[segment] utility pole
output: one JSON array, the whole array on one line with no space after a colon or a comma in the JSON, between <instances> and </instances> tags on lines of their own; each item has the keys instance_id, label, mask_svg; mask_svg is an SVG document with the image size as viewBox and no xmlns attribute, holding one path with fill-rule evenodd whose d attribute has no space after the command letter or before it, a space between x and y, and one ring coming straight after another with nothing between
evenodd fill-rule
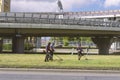
<instances>
[{"instance_id":1,"label":"utility pole","mask_svg":"<svg viewBox=\"0 0 120 80\"><path fill-rule=\"evenodd\" d=\"M57 2L58 8L59 10L57 11L62 12L63 12L63 6L61 0L58 0Z\"/></svg>"},{"instance_id":2,"label":"utility pole","mask_svg":"<svg viewBox=\"0 0 120 80\"><path fill-rule=\"evenodd\" d=\"M62 13L62 14L59 14L59 19L63 19L63 10L63 6L61 0L58 0L57 2L58 8L58 12L61 13Z\"/></svg>"}]
</instances>

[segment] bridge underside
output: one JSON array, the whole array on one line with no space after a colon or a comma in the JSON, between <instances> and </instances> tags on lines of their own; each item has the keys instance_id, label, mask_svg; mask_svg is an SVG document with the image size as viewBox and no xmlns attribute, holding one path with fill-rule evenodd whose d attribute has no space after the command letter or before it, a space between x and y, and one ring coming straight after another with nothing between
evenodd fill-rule
<instances>
[{"instance_id":1,"label":"bridge underside","mask_svg":"<svg viewBox=\"0 0 120 80\"><path fill-rule=\"evenodd\" d=\"M3 37L11 37L12 39L12 45L13 43L12 48L13 46L12 51L15 53L24 53L24 41L25 37L32 36L38 37L45 36L50 36L59 37L64 36L62 37L69 36L87 36L92 37L93 42L96 44L99 50L99 54L109 54L109 50L112 40L114 36L120 36L116 34L119 34L120 32L105 31L85 30L66 29L58 29L60 30L56 29L37 29L35 28L31 29L25 28L21 29L17 28L12 29L8 28L6 29L0 29L0 36ZM2 47L2 40L0 43L1 44L0 46ZM3 50L1 49L0 49L1 51Z\"/></svg>"},{"instance_id":2,"label":"bridge underside","mask_svg":"<svg viewBox=\"0 0 120 80\"><path fill-rule=\"evenodd\" d=\"M18 29L0 29L0 34L1 38L2 36L11 37L12 37L18 34L22 35L23 37L32 36L37 36L35 37L40 36L57 36L55 37L59 36L57 37L64 36L88 36L92 37L97 36L117 36L115 37L119 36L120 32L106 31L91 30L77 30L71 29L73 30L69 29L58 29L60 30L56 29L28 29L26 28L20 29L16 28Z\"/></svg>"},{"instance_id":3,"label":"bridge underside","mask_svg":"<svg viewBox=\"0 0 120 80\"><path fill-rule=\"evenodd\" d=\"M13 43L12 48L13 46L12 51L15 53L24 53L24 41L25 37L32 36L38 37L45 36L53 36L57 37L64 36L62 37L69 36L88 36L94 38L92 39L95 44L96 44L99 49L99 54L109 54L109 48L113 37L115 37L120 36L119 34L120 34L119 28L114 28L110 27L106 28L107 27L99 27L89 26L73 25L62 25L58 24L60 25L55 24L51 25L52 24L27 24L23 23L25 24L16 23L12 24L14 23L1 23L0 26L0 36L3 37L11 37L12 39L12 45ZM2 39L0 42L0 52L2 49Z\"/></svg>"}]
</instances>

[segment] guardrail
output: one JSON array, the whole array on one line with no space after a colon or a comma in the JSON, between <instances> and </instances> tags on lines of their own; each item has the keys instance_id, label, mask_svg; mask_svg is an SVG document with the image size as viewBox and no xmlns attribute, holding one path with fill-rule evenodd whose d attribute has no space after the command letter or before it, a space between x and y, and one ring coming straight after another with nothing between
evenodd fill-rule
<instances>
[{"instance_id":1,"label":"guardrail","mask_svg":"<svg viewBox=\"0 0 120 80\"><path fill-rule=\"evenodd\" d=\"M106 21L102 19L85 19L79 18L73 17L75 18L71 17L67 16L67 17L60 13L61 14L57 13L51 13L53 14L45 13L0 13L0 23L28 23L43 24L52 24L67 25L77 25L88 26L92 26L107 27L120 27L120 22L112 21Z\"/></svg>"},{"instance_id":2,"label":"guardrail","mask_svg":"<svg viewBox=\"0 0 120 80\"><path fill-rule=\"evenodd\" d=\"M107 10L105 11L91 11L77 12L66 12L65 15L69 15L72 16L70 15L75 16L80 16L78 17L83 16L95 16L108 15L114 15L114 16L118 14L120 14L120 10Z\"/></svg>"}]
</instances>

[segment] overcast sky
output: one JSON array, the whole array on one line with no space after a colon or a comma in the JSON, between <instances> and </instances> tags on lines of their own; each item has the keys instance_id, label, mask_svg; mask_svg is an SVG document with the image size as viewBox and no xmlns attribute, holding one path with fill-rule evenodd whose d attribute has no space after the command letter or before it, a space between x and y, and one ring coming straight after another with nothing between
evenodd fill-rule
<instances>
[{"instance_id":1,"label":"overcast sky","mask_svg":"<svg viewBox=\"0 0 120 80\"><path fill-rule=\"evenodd\" d=\"M94 11L98 10L96 11L101 10L111 10L120 9L120 0L61 0L61 1L63 5L64 11L72 11L76 12L83 11ZM58 11L57 4L57 0L10 0L12 1L11 4L11 11L14 12L53 12Z\"/></svg>"}]
</instances>

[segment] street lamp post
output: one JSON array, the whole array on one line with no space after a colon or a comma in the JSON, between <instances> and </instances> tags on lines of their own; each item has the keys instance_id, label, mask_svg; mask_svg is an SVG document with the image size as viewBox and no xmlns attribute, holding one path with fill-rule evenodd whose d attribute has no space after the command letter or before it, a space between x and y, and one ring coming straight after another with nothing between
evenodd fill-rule
<instances>
[{"instance_id":1,"label":"street lamp post","mask_svg":"<svg viewBox=\"0 0 120 80\"><path fill-rule=\"evenodd\" d=\"M63 12L63 6L61 1L59 0L57 2L57 3L59 11L59 12Z\"/></svg>"}]
</instances>

